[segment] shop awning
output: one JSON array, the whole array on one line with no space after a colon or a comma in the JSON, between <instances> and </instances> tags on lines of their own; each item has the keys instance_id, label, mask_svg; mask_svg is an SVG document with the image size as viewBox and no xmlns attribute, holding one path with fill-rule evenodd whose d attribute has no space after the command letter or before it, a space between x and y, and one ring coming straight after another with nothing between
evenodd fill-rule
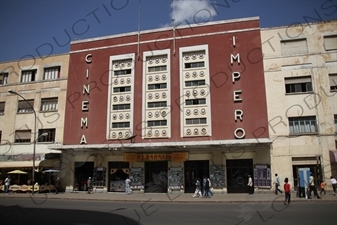
<instances>
[{"instance_id":1,"label":"shop awning","mask_svg":"<svg viewBox=\"0 0 337 225\"><path fill-rule=\"evenodd\" d=\"M329 153L330 158L330 162L337 162L337 150L330 150Z\"/></svg>"},{"instance_id":2,"label":"shop awning","mask_svg":"<svg viewBox=\"0 0 337 225\"><path fill-rule=\"evenodd\" d=\"M31 161L8 161L4 162L0 162L0 168L16 168L31 167L33 166L33 162ZM35 166L38 167L41 161L35 161Z\"/></svg>"}]
</instances>

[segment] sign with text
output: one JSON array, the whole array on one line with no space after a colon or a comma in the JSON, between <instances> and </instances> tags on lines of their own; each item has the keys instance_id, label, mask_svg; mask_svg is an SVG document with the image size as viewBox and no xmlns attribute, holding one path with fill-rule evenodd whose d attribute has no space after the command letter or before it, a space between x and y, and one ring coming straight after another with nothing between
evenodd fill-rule
<instances>
[{"instance_id":1,"label":"sign with text","mask_svg":"<svg viewBox=\"0 0 337 225\"><path fill-rule=\"evenodd\" d=\"M182 162L187 160L187 152L174 152L172 153L129 153L125 153L124 156L124 161L129 162L149 161L180 161Z\"/></svg>"}]
</instances>

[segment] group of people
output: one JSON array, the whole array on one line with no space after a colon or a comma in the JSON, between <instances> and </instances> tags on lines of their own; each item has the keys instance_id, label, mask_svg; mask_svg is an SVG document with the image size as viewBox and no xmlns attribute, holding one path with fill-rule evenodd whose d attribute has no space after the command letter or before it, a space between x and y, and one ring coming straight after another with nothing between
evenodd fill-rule
<instances>
[{"instance_id":1,"label":"group of people","mask_svg":"<svg viewBox=\"0 0 337 225\"><path fill-rule=\"evenodd\" d=\"M213 196L213 191L212 193L211 187L212 187L210 179L208 177L204 177L202 182L202 186L199 178L197 178L195 182L196 188L195 192L192 197L198 197L203 198L201 197L207 198L211 198L209 197Z\"/></svg>"},{"instance_id":2,"label":"group of people","mask_svg":"<svg viewBox=\"0 0 337 225\"><path fill-rule=\"evenodd\" d=\"M321 199L315 186L313 174L311 172L309 178L309 183L307 188L306 189L306 194L309 199L313 198L312 197L312 192L314 192L314 196L318 197L317 198L317 199ZM290 197L291 199L290 190L290 185L288 182L288 178L285 178L284 183L285 200L284 203L285 205L290 204ZM280 183L279 179L278 174L275 174L275 183L274 181L275 187L275 194L277 195L279 191L282 195L283 192L279 189ZM331 175L330 179L333 190L334 197L335 195L336 197L337 191L336 193L337 185L337 180L332 176ZM326 189L325 191L326 183L322 180L320 184L320 190L321 188L320 194L321 196L323 192L325 196L326 194Z\"/></svg>"}]
</instances>

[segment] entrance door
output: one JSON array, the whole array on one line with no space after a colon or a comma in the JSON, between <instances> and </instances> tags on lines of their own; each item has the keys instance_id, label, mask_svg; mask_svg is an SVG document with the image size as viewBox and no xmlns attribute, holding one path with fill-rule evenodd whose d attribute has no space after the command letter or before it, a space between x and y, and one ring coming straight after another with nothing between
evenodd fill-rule
<instances>
[{"instance_id":1,"label":"entrance door","mask_svg":"<svg viewBox=\"0 0 337 225\"><path fill-rule=\"evenodd\" d=\"M129 162L109 162L109 169L108 174L109 172L108 179L108 191L113 192L125 192L125 181L129 175Z\"/></svg>"},{"instance_id":2,"label":"entrance door","mask_svg":"<svg viewBox=\"0 0 337 225\"><path fill-rule=\"evenodd\" d=\"M145 192L148 193L167 193L168 183L167 171L168 169L168 162L166 161L159 161L155 162L145 162Z\"/></svg>"},{"instance_id":3,"label":"entrance door","mask_svg":"<svg viewBox=\"0 0 337 225\"><path fill-rule=\"evenodd\" d=\"M94 162L75 162L75 184L74 189L78 191L86 191L87 189L86 184L89 177L93 177Z\"/></svg>"},{"instance_id":4,"label":"entrance door","mask_svg":"<svg viewBox=\"0 0 337 225\"><path fill-rule=\"evenodd\" d=\"M198 160L196 161L185 161L184 165L185 175L185 193L194 193L196 187L195 184L196 178L199 178L202 185L202 178L205 176L209 177L209 161L207 160Z\"/></svg>"},{"instance_id":5,"label":"entrance door","mask_svg":"<svg viewBox=\"0 0 337 225\"><path fill-rule=\"evenodd\" d=\"M226 160L227 174L227 192L230 193L248 193L248 189L247 185L248 181L248 175L252 175L251 176L254 181L253 172L253 160L251 159L243 159L239 160Z\"/></svg>"}]
</instances>

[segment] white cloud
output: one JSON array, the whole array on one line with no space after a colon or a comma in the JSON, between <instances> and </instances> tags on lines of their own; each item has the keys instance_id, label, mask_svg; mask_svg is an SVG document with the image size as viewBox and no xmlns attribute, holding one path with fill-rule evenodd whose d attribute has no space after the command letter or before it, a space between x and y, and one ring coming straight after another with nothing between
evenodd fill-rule
<instances>
[{"instance_id":1,"label":"white cloud","mask_svg":"<svg viewBox=\"0 0 337 225\"><path fill-rule=\"evenodd\" d=\"M175 20L175 24L187 24L204 23L212 20L213 17L216 16L216 12L211 4L209 0L174 0L171 4L171 6L173 10L171 14L171 18Z\"/></svg>"}]
</instances>

